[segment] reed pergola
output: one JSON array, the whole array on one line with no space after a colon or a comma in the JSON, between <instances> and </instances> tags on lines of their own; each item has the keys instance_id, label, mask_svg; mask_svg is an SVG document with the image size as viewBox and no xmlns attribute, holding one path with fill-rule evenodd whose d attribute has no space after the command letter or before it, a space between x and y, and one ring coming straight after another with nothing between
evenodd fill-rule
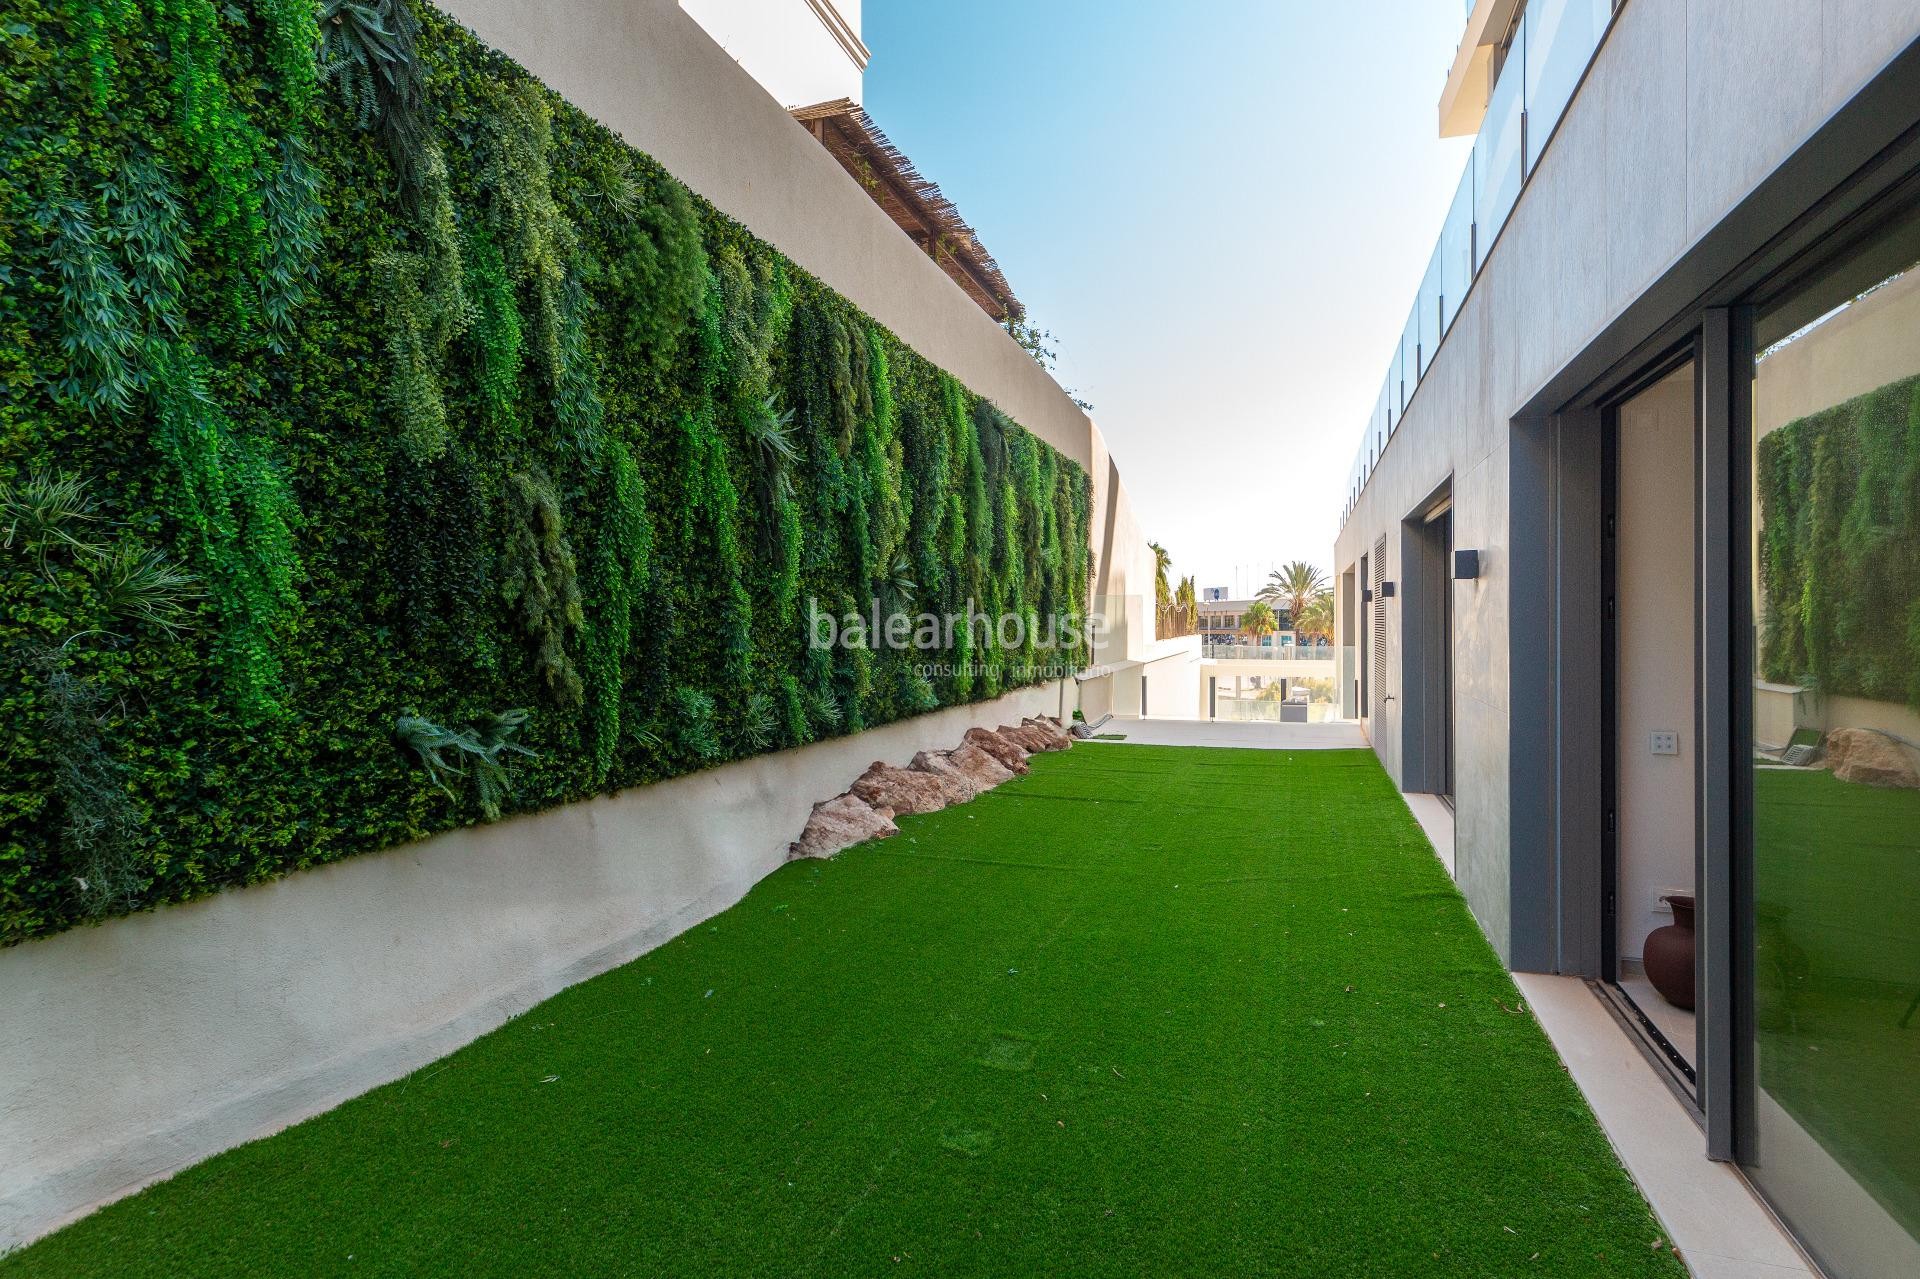
<instances>
[{"instance_id":1,"label":"reed pergola","mask_svg":"<svg viewBox=\"0 0 1920 1279\"><path fill-rule=\"evenodd\" d=\"M843 98L792 109L791 115L810 131L902 230L984 310L998 322L1024 319L1024 308L1012 292L1000 268L937 185L923 177L856 102Z\"/></svg>"}]
</instances>

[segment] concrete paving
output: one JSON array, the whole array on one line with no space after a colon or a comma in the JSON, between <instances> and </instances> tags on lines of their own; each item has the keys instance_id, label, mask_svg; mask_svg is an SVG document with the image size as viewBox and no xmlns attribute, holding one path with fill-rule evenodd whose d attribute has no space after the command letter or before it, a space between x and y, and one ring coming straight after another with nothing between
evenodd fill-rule
<instances>
[{"instance_id":1,"label":"concrete paving","mask_svg":"<svg viewBox=\"0 0 1920 1279\"><path fill-rule=\"evenodd\" d=\"M1121 735L1128 743L1150 745L1274 749L1364 749L1369 745L1359 725L1353 722L1302 724L1150 718L1110 721L1099 729L1099 736Z\"/></svg>"},{"instance_id":2,"label":"concrete paving","mask_svg":"<svg viewBox=\"0 0 1920 1279\"><path fill-rule=\"evenodd\" d=\"M1702 1131L1593 991L1578 977L1515 973L1515 981L1590 1104L1607 1135L1693 1274L1701 1279L1789 1279L1814 1273L1800 1252L1733 1166L1706 1160Z\"/></svg>"}]
</instances>

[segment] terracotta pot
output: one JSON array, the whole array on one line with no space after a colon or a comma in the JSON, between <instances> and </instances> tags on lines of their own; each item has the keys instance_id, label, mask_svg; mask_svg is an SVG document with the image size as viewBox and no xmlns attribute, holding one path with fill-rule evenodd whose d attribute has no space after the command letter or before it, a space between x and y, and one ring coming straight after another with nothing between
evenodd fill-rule
<instances>
[{"instance_id":1,"label":"terracotta pot","mask_svg":"<svg viewBox=\"0 0 1920 1279\"><path fill-rule=\"evenodd\" d=\"M1692 895L1671 895L1661 898L1673 908L1674 923L1657 929L1649 934L1643 946L1643 961L1647 977L1658 993L1668 1002L1676 1007L1690 1011L1695 1007L1695 959L1696 955L1695 900Z\"/></svg>"}]
</instances>

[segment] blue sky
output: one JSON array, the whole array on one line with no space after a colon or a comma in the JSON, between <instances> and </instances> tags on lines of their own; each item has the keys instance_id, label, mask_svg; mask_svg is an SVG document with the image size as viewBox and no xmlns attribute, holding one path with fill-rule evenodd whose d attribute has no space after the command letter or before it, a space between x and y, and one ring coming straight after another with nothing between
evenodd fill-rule
<instances>
[{"instance_id":1,"label":"blue sky","mask_svg":"<svg viewBox=\"0 0 1920 1279\"><path fill-rule=\"evenodd\" d=\"M1061 381L1092 401L1145 527L1201 585L1248 586L1275 563L1305 557L1328 569L1347 471L1466 159L1468 141L1437 138L1437 101L1465 20L1461 0L1218 0L1210 4L1107 0L983 0L959 6L912 0L864 0L863 36L872 51L864 102L881 127L961 209L1036 320L1059 337Z\"/></svg>"}]
</instances>

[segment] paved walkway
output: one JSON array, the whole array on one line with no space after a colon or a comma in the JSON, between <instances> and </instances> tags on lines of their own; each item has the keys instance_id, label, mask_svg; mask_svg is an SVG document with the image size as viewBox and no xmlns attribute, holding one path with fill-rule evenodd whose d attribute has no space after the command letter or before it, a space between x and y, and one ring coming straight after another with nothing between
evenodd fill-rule
<instances>
[{"instance_id":1,"label":"paved walkway","mask_svg":"<svg viewBox=\"0 0 1920 1279\"><path fill-rule=\"evenodd\" d=\"M1290 724L1169 719L1114 720L1110 721L1099 730L1102 735L1119 734L1129 743L1142 745L1220 747L1297 750L1365 748L1369 744L1357 723Z\"/></svg>"}]
</instances>

